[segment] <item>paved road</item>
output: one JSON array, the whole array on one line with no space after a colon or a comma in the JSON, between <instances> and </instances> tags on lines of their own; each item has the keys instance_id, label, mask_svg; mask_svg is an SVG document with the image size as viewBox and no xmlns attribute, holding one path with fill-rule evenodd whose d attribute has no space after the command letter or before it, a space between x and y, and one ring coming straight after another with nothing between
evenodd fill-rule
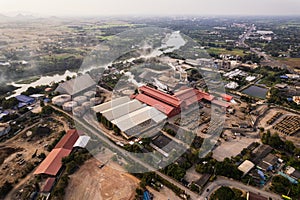
<instances>
[{"instance_id":1,"label":"paved road","mask_svg":"<svg viewBox=\"0 0 300 200\"><path fill-rule=\"evenodd\" d=\"M216 180L208 185L204 190L202 194L199 199L202 200L203 200L207 197L208 197L216 190L220 187L223 186L233 187L239 189L246 191L248 191L257 194L261 194L259 195L269 198L267 197L271 197L274 200L280 200L282 199L279 195L269 192L261 190L257 188L251 186L245 185L243 183L228 179L224 177L218 177L217 180ZM207 189L209 189L209 190L207 193Z\"/></svg>"},{"instance_id":2,"label":"paved road","mask_svg":"<svg viewBox=\"0 0 300 200\"><path fill-rule=\"evenodd\" d=\"M161 177L166 180L175 185L179 188L185 191L190 196L192 200L196 200L199 199L199 195L190 190L175 180L158 171L153 167L133 156L132 154L117 146L112 142L105 136L102 134L103 130L97 131L93 128L87 125L88 123L81 119L82 120L73 117L73 116L66 112L54 106L51 106L55 109L65 114L74 119L74 121L86 129L100 140L106 143L111 146L111 147L116 149L123 154L122 157L126 157L129 158L147 169L154 172Z\"/></svg>"}]
</instances>

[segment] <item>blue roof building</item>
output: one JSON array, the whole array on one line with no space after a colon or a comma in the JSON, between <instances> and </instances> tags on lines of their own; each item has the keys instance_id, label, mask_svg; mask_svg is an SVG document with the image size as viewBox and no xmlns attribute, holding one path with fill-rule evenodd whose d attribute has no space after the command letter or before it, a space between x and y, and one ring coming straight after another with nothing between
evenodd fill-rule
<instances>
[{"instance_id":1,"label":"blue roof building","mask_svg":"<svg viewBox=\"0 0 300 200\"><path fill-rule=\"evenodd\" d=\"M35 101L34 98L29 97L24 95L19 95L15 97L20 103L24 103L29 104L33 103Z\"/></svg>"}]
</instances>

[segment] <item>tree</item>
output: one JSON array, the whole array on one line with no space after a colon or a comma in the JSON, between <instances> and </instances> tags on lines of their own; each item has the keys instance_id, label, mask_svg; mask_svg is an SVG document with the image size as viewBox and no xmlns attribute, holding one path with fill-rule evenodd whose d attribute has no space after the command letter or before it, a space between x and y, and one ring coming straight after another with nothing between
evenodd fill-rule
<instances>
[{"instance_id":1,"label":"tree","mask_svg":"<svg viewBox=\"0 0 300 200\"><path fill-rule=\"evenodd\" d=\"M2 185L4 186L0 187L0 197L3 198L6 196L13 187L12 183L11 183L7 181Z\"/></svg>"},{"instance_id":2,"label":"tree","mask_svg":"<svg viewBox=\"0 0 300 200\"><path fill-rule=\"evenodd\" d=\"M54 111L54 110L51 106L47 105L48 106L44 106L42 109L42 110L41 114L44 115L48 116L51 115Z\"/></svg>"},{"instance_id":3,"label":"tree","mask_svg":"<svg viewBox=\"0 0 300 200\"><path fill-rule=\"evenodd\" d=\"M213 200L234 200L235 198L235 194L232 189L228 187L223 187L223 186L220 188L214 193L213 194L210 199Z\"/></svg>"},{"instance_id":4,"label":"tree","mask_svg":"<svg viewBox=\"0 0 300 200\"><path fill-rule=\"evenodd\" d=\"M19 101L14 97L10 98L6 100L4 100L3 99L2 104L3 109L8 109L13 108L13 107L18 105Z\"/></svg>"}]
</instances>

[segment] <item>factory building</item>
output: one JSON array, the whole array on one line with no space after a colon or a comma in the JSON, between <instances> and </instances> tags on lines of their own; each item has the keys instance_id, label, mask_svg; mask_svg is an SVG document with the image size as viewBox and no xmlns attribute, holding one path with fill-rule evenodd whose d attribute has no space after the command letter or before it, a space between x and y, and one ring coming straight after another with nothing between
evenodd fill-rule
<instances>
[{"instance_id":1,"label":"factory building","mask_svg":"<svg viewBox=\"0 0 300 200\"><path fill-rule=\"evenodd\" d=\"M96 86L96 84L94 80L87 74L85 74L83 75L78 77L74 79L72 79L63 83L60 83L58 87L56 88L55 92L57 92L61 94L67 94L73 96L71 97L76 96L80 94L85 93L90 96L92 94L88 93L85 92L87 92Z\"/></svg>"},{"instance_id":2,"label":"factory building","mask_svg":"<svg viewBox=\"0 0 300 200\"><path fill-rule=\"evenodd\" d=\"M81 143L82 142L78 141L79 137L80 139L79 134L82 134L76 130L72 129L74 130L69 130L57 144L54 148L47 156L37 168L34 173L34 175L42 174L48 176L53 177L57 176L60 172L62 167L62 159L70 155L76 143Z\"/></svg>"},{"instance_id":3,"label":"factory building","mask_svg":"<svg viewBox=\"0 0 300 200\"><path fill-rule=\"evenodd\" d=\"M132 100L128 97L121 97L108 102L104 103L100 105L92 107L92 110L97 113L100 120L108 129L113 129L117 133L122 134L125 138L130 139L130 138L139 136L156 127L167 119L167 116L161 112L157 109L153 107L148 106L142 103L137 100Z\"/></svg>"},{"instance_id":4,"label":"factory building","mask_svg":"<svg viewBox=\"0 0 300 200\"><path fill-rule=\"evenodd\" d=\"M169 117L172 117L180 113L182 109L188 109L195 105L199 102L202 101L206 102L211 103L218 106L227 108L231 105L223 101L217 99L214 96L194 88L183 88L178 92L173 95L165 93L156 89L152 88L148 86L143 86L139 88L140 94L139 94L132 97L150 106L154 107ZM229 101L233 98L228 95L222 95L223 99Z\"/></svg>"}]
</instances>

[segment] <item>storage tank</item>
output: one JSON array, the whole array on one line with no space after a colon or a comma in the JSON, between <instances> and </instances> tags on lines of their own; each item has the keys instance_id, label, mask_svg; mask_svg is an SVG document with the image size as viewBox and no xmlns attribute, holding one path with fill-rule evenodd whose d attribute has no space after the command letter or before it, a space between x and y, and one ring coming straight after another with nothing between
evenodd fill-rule
<instances>
[{"instance_id":1,"label":"storage tank","mask_svg":"<svg viewBox=\"0 0 300 200\"><path fill-rule=\"evenodd\" d=\"M89 92L85 92L84 95L85 96L89 98L91 98L95 96L96 92L92 91L87 91Z\"/></svg>"},{"instance_id":2,"label":"storage tank","mask_svg":"<svg viewBox=\"0 0 300 200\"><path fill-rule=\"evenodd\" d=\"M98 97L94 97L90 99L90 101L93 105L97 105L101 103L102 102L102 98Z\"/></svg>"},{"instance_id":3,"label":"storage tank","mask_svg":"<svg viewBox=\"0 0 300 200\"><path fill-rule=\"evenodd\" d=\"M85 113L86 111L84 107L80 106L79 107L75 107L73 110L73 115L76 117L82 117Z\"/></svg>"},{"instance_id":4,"label":"storage tank","mask_svg":"<svg viewBox=\"0 0 300 200\"><path fill-rule=\"evenodd\" d=\"M77 102L73 101L69 101L69 102L64 103L62 107L63 107L63 110L68 111L72 111L72 109L78 105Z\"/></svg>"},{"instance_id":5,"label":"storage tank","mask_svg":"<svg viewBox=\"0 0 300 200\"><path fill-rule=\"evenodd\" d=\"M90 102L85 102L82 104L82 108L83 107L87 110L88 110L94 105Z\"/></svg>"},{"instance_id":6,"label":"storage tank","mask_svg":"<svg viewBox=\"0 0 300 200\"><path fill-rule=\"evenodd\" d=\"M86 96L79 96L77 97L76 97L72 100L75 101L79 104L77 105L82 105L82 103L86 102L88 100Z\"/></svg>"},{"instance_id":7,"label":"storage tank","mask_svg":"<svg viewBox=\"0 0 300 200\"><path fill-rule=\"evenodd\" d=\"M63 94L65 95L60 95L52 98L53 105L54 104L58 106L61 106L65 103L69 101L71 101L71 96L69 95Z\"/></svg>"}]
</instances>

